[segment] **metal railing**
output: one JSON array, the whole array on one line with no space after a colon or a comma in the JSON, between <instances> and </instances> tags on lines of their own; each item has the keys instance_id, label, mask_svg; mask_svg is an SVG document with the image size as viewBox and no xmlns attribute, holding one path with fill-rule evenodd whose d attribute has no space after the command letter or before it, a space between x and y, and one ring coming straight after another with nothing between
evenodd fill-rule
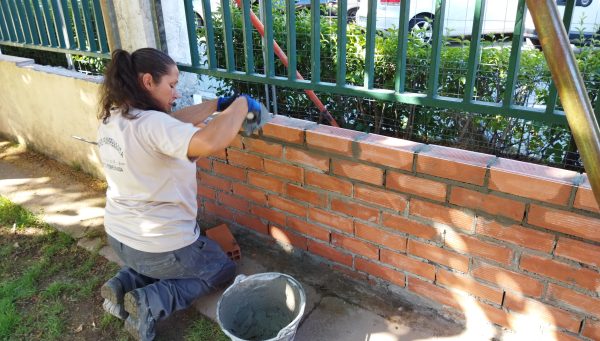
<instances>
[{"instance_id":1,"label":"metal railing","mask_svg":"<svg viewBox=\"0 0 600 341\"><path fill-rule=\"evenodd\" d=\"M0 45L19 47L65 53L107 58L110 54L106 32L103 18L100 0L0 0Z\"/></svg>"}]
</instances>

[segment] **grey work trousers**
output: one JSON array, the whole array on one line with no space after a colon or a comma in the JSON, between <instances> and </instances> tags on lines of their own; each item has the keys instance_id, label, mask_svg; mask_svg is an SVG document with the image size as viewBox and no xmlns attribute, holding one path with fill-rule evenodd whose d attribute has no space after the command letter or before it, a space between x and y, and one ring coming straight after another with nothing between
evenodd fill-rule
<instances>
[{"instance_id":1,"label":"grey work trousers","mask_svg":"<svg viewBox=\"0 0 600 341\"><path fill-rule=\"evenodd\" d=\"M216 242L201 235L192 245L174 251L158 253L144 252L131 248L108 235L108 241L117 254L126 265L115 275L122 283L125 293L142 287L146 296L152 317L157 321L164 319L176 311L189 307L195 299L204 295L228 283L235 276L236 266L234 262L229 259Z\"/></svg>"}]
</instances>

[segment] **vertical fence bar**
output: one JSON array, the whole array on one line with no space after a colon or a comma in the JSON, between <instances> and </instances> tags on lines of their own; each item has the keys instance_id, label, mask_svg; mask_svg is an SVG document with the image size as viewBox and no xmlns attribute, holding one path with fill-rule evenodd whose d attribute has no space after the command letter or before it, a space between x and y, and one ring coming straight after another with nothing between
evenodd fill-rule
<instances>
[{"instance_id":1,"label":"vertical fence bar","mask_svg":"<svg viewBox=\"0 0 600 341\"><path fill-rule=\"evenodd\" d=\"M36 22L37 21L32 9L31 4L31 0L26 0L23 2L24 10L25 14L26 14L28 26L31 33L33 44L38 45L40 44L40 32Z\"/></svg>"},{"instance_id":2,"label":"vertical fence bar","mask_svg":"<svg viewBox=\"0 0 600 341\"><path fill-rule=\"evenodd\" d=\"M216 69L217 64L216 59L214 48L215 44L214 37L214 30L212 16L212 11L210 3L210 0L202 0L203 6L204 22L206 33L206 43L207 47L206 49L208 56L208 67L212 70Z\"/></svg>"},{"instance_id":3,"label":"vertical fence bar","mask_svg":"<svg viewBox=\"0 0 600 341\"><path fill-rule=\"evenodd\" d=\"M463 100L466 102L472 101L476 78L477 70L479 65L481 36L482 29L485 10L485 0L476 0L471 38L471 42L469 56L467 76L465 86L465 91Z\"/></svg>"},{"instance_id":4,"label":"vertical fence bar","mask_svg":"<svg viewBox=\"0 0 600 341\"><path fill-rule=\"evenodd\" d=\"M21 16L18 10L16 5L15 0L8 0L10 6L11 14L17 35L18 39L18 42L22 43L26 43L30 42L26 40L26 35L27 37L28 33L26 33L26 29L23 25L23 20L22 22Z\"/></svg>"},{"instance_id":5,"label":"vertical fence bar","mask_svg":"<svg viewBox=\"0 0 600 341\"><path fill-rule=\"evenodd\" d=\"M519 70L520 57L521 53L520 52L523 38L522 36L524 25L524 20L526 8L525 5L525 0L519 0L515 22L515 25L513 33L511 49L511 53L509 61L509 66L503 102L503 105L506 109L512 105L514 90L516 86Z\"/></svg>"},{"instance_id":6,"label":"vertical fence bar","mask_svg":"<svg viewBox=\"0 0 600 341\"><path fill-rule=\"evenodd\" d=\"M251 11L250 0L242 0L242 13L243 19L242 24L244 44L245 70L247 74L252 74L255 72L254 63L254 59L253 44L252 35L253 29L250 20L250 15Z\"/></svg>"},{"instance_id":7,"label":"vertical fence bar","mask_svg":"<svg viewBox=\"0 0 600 341\"><path fill-rule=\"evenodd\" d=\"M597 95L595 106L594 108L596 120L598 122L600 122L600 90Z\"/></svg>"},{"instance_id":8,"label":"vertical fence bar","mask_svg":"<svg viewBox=\"0 0 600 341\"><path fill-rule=\"evenodd\" d=\"M34 1L33 5L33 9L35 13L36 24L38 29L40 39L43 46L49 46L49 35L47 27L47 24L44 19L44 16L40 7L41 3L40 1Z\"/></svg>"},{"instance_id":9,"label":"vertical fence bar","mask_svg":"<svg viewBox=\"0 0 600 341\"><path fill-rule=\"evenodd\" d=\"M556 108L558 93L555 83L552 79L549 86L549 93L546 102L546 114L552 114ZM572 20L573 12L575 4L575 0L567 0L563 17L563 23L567 34L569 33Z\"/></svg>"},{"instance_id":10,"label":"vertical fence bar","mask_svg":"<svg viewBox=\"0 0 600 341\"><path fill-rule=\"evenodd\" d=\"M59 0L51 0L52 4L54 21L56 28L57 35L59 42L60 48L67 48L68 43L65 39L64 24L62 13L62 11L60 7ZM67 36L71 36L70 34Z\"/></svg>"},{"instance_id":11,"label":"vertical fence bar","mask_svg":"<svg viewBox=\"0 0 600 341\"><path fill-rule=\"evenodd\" d=\"M264 62L265 68L265 74L267 78L273 77L275 73L274 70L274 52L273 48L274 42L273 25L272 0L263 0L263 15L265 31L264 39L263 41L265 42L264 47L265 58Z\"/></svg>"},{"instance_id":12,"label":"vertical fence bar","mask_svg":"<svg viewBox=\"0 0 600 341\"><path fill-rule=\"evenodd\" d=\"M60 4L58 9L60 12L60 17L63 22L62 30L63 34L66 38L65 39L67 44L66 48L70 49L74 48L75 44L74 35L72 29L72 25L71 16L69 12L69 8L67 0L60 0Z\"/></svg>"},{"instance_id":13,"label":"vertical fence bar","mask_svg":"<svg viewBox=\"0 0 600 341\"><path fill-rule=\"evenodd\" d=\"M347 39L347 1L338 1L337 6L337 18L338 22L337 33L338 37L337 52L337 63L336 82L337 86L342 87L346 85L346 65L347 53L346 49Z\"/></svg>"},{"instance_id":14,"label":"vertical fence bar","mask_svg":"<svg viewBox=\"0 0 600 341\"><path fill-rule=\"evenodd\" d=\"M188 40L191 60L192 67L197 67L200 65L197 39L196 20L195 13L193 9L192 0L184 0L184 8L186 16L186 20L188 36ZM207 25L207 21L205 20L205 26Z\"/></svg>"},{"instance_id":15,"label":"vertical fence bar","mask_svg":"<svg viewBox=\"0 0 600 341\"><path fill-rule=\"evenodd\" d=\"M23 0L18 0L17 2L16 0L18 14L20 19L22 29L24 30L25 38L25 42L29 44L34 44L34 31L31 26L27 16L27 12L25 6L25 4Z\"/></svg>"},{"instance_id":16,"label":"vertical fence bar","mask_svg":"<svg viewBox=\"0 0 600 341\"><path fill-rule=\"evenodd\" d=\"M109 52L108 40L106 32L104 25L102 10L99 0L92 0L93 4L93 15L96 25L96 30L98 34L98 38L99 48L100 52L105 53Z\"/></svg>"},{"instance_id":17,"label":"vertical fence bar","mask_svg":"<svg viewBox=\"0 0 600 341\"><path fill-rule=\"evenodd\" d=\"M11 41L11 39L9 33L7 23L7 19L6 21L4 10L2 6L0 6L0 31L2 35L2 36L1 40L6 41Z\"/></svg>"},{"instance_id":18,"label":"vertical fence bar","mask_svg":"<svg viewBox=\"0 0 600 341\"><path fill-rule=\"evenodd\" d=\"M74 24L76 30L77 36L77 45L79 50L83 50L87 49L86 39L83 31L83 27L81 15L80 13L79 2L78 0L71 0L72 12ZM65 15L66 18L69 15L65 14ZM64 11L64 6L63 9Z\"/></svg>"},{"instance_id":19,"label":"vertical fence bar","mask_svg":"<svg viewBox=\"0 0 600 341\"><path fill-rule=\"evenodd\" d=\"M16 24L14 21L14 17L11 12L10 6L8 1L0 1L0 5L2 6L3 12L5 16L5 24L6 24L10 39L10 41L14 42L18 42L18 37L15 28L16 28Z\"/></svg>"},{"instance_id":20,"label":"vertical fence bar","mask_svg":"<svg viewBox=\"0 0 600 341\"><path fill-rule=\"evenodd\" d=\"M311 83L315 84L316 83L320 82L320 63L321 65L320 56L320 0L311 0L311 63L312 61L311 70Z\"/></svg>"},{"instance_id":21,"label":"vertical fence bar","mask_svg":"<svg viewBox=\"0 0 600 341\"><path fill-rule=\"evenodd\" d=\"M226 68L228 72L232 72L235 67L234 54L233 43L232 28L233 30L232 24L230 4L230 0L221 0L221 7L223 18L223 32L225 52L226 62Z\"/></svg>"},{"instance_id":22,"label":"vertical fence bar","mask_svg":"<svg viewBox=\"0 0 600 341\"><path fill-rule=\"evenodd\" d=\"M395 86L395 93L401 93L405 91L407 54L408 42L408 27L410 3L410 0L403 0L400 4L400 9L398 37L398 54L396 63Z\"/></svg>"},{"instance_id":23,"label":"vertical fence bar","mask_svg":"<svg viewBox=\"0 0 600 341\"><path fill-rule=\"evenodd\" d=\"M50 46L53 47L58 47L58 45L56 35L56 30L54 24L54 22L50 14L50 5L48 1L49 0L42 0L42 8L44 16L45 24L46 29L48 34Z\"/></svg>"},{"instance_id":24,"label":"vertical fence bar","mask_svg":"<svg viewBox=\"0 0 600 341\"><path fill-rule=\"evenodd\" d=\"M297 76L296 71L297 66L296 47L296 31L295 24L296 20L295 11L295 0L286 0L286 17L287 39L287 45L288 67L287 71L288 75L288 79L292 81L296 80Z\"/></svg>"},{"instance_id":25,"label":"vertical fence bar","mask_svg":"<svg viewBox=\"0 0 600 341\"><path fill-rule=\"evenodd\" d=\"M432 38L431 43L432 44L431 51L431 62L428 83L428 96L432 98L438 95L440 60L441 51L443 40L443 30L446 5L446 0L436 0L436 8L434 17Z\"/></svg>"},{"instance_id":26,"label":"vertical fence bar","mask_svg":"<svg viewBox=\"0 0 600 341\"><path fill-rule=\"evenodd\" d=\"M94 26L92 23L92 11L89 2L91 0L81 0L83 16L84 16L84 21L85 25L86 35L88 50L91 51L97 52L98 50L96 42L96 39L94 31Z\"/></svg>"},{"instance_id":27,"label":"vertical fence bar","mask_svg":"<svg viewBox=\"0 0 600 341\"><path fill-rule=\"evenodd\" d=\"M375 44L376 22L377 0L367 0L367 8L368 6L367 18L366 37L365 64L364 87L368 89L372 89L374 84L374 64Z\"/></svg>"}]
</instances>

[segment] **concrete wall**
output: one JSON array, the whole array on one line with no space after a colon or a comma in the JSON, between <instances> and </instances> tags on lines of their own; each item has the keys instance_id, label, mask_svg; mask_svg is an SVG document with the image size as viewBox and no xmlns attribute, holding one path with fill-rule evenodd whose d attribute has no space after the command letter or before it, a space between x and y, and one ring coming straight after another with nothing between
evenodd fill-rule
<instances>
[{"instance_id":1,"label":"concrete wall","mask_svg":"<svg viewBox=\"0 0 600 341\"><path fill-rule=\"evenodd\" d=\"M85 171L103 179L103 174L95 146L73 139L72 135L80 136L95 141L98 123L97 114L98 93L101 77L88 76L61 68L47 67L34 64L33 60L29 59L0 55L0 132L53 158L70 165L80 167Z\"/></svg>"},{"instance_id":2,"label":"concrete wall","mask_svg":"<svg viewBox=\"0 0 600 341\"><path fill-rule=\"evenodd\" d=\"M585 176L574 172L499 158L494 156L318 125L314 123L279 116L265 127L262 135L237 139L231 146L215 157L198 161L199 199L204 219L216 222L222 221L251 230L283 245L315 256L332 269L358 279L388 286L394 292L416 296L442 312L464 319L475 328L484 328L485 323L515 330L520 340L600 340L600 212Z\"/></svg>"}]
</instances>

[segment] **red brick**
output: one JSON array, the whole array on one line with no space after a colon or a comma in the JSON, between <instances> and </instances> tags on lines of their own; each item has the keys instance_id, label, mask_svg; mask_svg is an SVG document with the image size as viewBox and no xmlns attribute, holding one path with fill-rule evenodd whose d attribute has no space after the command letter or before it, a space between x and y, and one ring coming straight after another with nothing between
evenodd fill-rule
<instances>
[{"instance_id":1,"label":"red brick","mask_svg":"<svg viewBox=\"0 0 600 341\"><path fill-rule=\"evenodd\" d=\"M405 287L405 275L402 273L395 270L375 263L361 258L356 258L355 263L356 269L359 271L365 272L373 276L383 279L396 285L401 287Z\"/></svg>"},{"instance_id":2,"label":"red brick","mask_svg":"<svg viewBox=\"0 0 600 341\"><path fill-rule=\"evenodd\" d=\"M232 191L237 195L245 198L251 201L256 204L262 205L266 205L267 201L267 197L266 193L260 190L252 188L244 184L235 182L232 185Z\"/></svg>"},{"instance_id":3,"label":"red brick","mask_svg":"<svg viewBox=\"0 0 600 341\"><path fill-rule=\"evenodd\" d=\"M368 274L364 273L361 273L355 270L342 265L332 264L331 268L335 271L343 274L348 277L364 282L368 281Z\"/></svg>"},{"instance_id":4,"label":"red brick","mask_svg":"<svg viewBox=\"0 0 600 341\"><path fill-rule=\"evenodd\" d=\"M368 240L369 241L386 247L396 251L405 252L406 248L407 238L393 233L388 232L379 228L363 224L359 222L355 222L355 233L357 237Z\"/></svg>"},{"instance_id":5,"label":"red brick","mask_svg":"<svg viewBox=\"0 0 600 341\"><path fill-rule=\"evenodd\" d=\"M472 214L467 213L460 210L419 200L415 199L411 199L409 209L410 214L416 216L462 229L466 231L472 231L473 229L474 218Z\"/></svg>"},{"instance_id":6,"label":"red brick","mask_svg":"<svg viewBox=\"0 0 600 341\"><path fill-rule=\"evenodd\" d=\"M600 291L600 273L584 268L578 268L546 258L543 258L538 256L523 254L520 263L520 269L535 273L564 282L577 285L578 286L593 291Z\"/></svg>"},{"instance_id":7,"label":"red brick","mask_svg":"<svg viewBox=\"0 0 600 341\"><path fill-rule=\"evenodd\" d=\"M218 195L218 202L219 202L223 205L228 207L233 208L239 211L248 212L249 210L249 205L248 201L245 200L234 196L224 192L220 192Z\"/></svg>"},{"instance_id":8,"label":"red brick","mask_svg":"<svg viewBox=\"0 0 600 341\"><path fill-rule=\"evenodd\" d=\"M409 239L408 242L408 253L431 261L463 272L467 272L469 267L469 258L449 251L437 246L422 243Z\"/></svg>"},{"instance_id":9,"label":"red brick","mask_svg":"<svg viewBox=\"0 0 600 341\"><path fill-rule=\"evenodd\" d=\"M504 306L510 310L538 320L543 323L553 325L577 333L581 323L581 318L572 313L566 311L535 300L529 299L519 295L510 293L506 293L504 301Z\"/></svg>"},{"instance_id":10,"label":"red brick","mask_svg":"<svg viewBox=\"0 0 600 341\"><path fill-rule=\"evenodd\" d=\"M212 162L210 159L206 158L199 158L196 162L197 167L206 170L210 171L212 168L211 169Z\"/></svg>"},{"instance_id":11,"label":"red brick","mask_svg":"<svg viewBox=\"0 0 600 341\"><path fill-rule=\"evenodd\" d=\"M586 319L584 323L582 334L584 336L594 340L600 340L600 322L598 322L588 319Z\"/></svg>"},{"instance_id":12,"label":"red brick","mask_svg":"<svg viewBox=\"0 0 600 341\"><path fill-rule=\"evenodd\" d=\"M239 149L243 149L242 137L239 134L235 136L229 147L231 147Z\"/></svg>"},{"instance_id":13,"label":"red brick","mask_svg":"<svg viewBox=\"0 0 600 341\"><path fill-rule=\"evenodd\" d=\"M386 180L386 188L435 200L440 201L445 201L447 188L447 185L443 183L435 181L403 174L391 171L388 170Z\"/></svg>"},{"instance_id":14,"label":"red brick","mask_svg":"<svg viewBox=\"0 0 600 341\"><path fill-rule=\"evenodd\" d=\"M216 191L213 189L206 186L200 185L198 185L197 193L199 197L207 198L212 200L216 200Z\"/></svg>"},{"instance_id":15,"label":"red brick","mask_svg":"<svg viewBox=\"0 0 600 341\"><path fill-rule=\"evenodd\" d=\"M287 216L287 226L301 233L309 236L315 238L328 242L330 241L330 232L326 229L299 219Z\"/></svg>"},{"instance_id":16,"label":"red brick","mask_svg":"<svg viewBox=\"0 0 600 341\"><path fill-rule=\"evenodd\" d=\"M600 230L600 219L579 215L575 213L553 209L536 205L531 205L528 216L528 223L541 227L571 235L576 236L595 241L600 241L600 233L597 232Z\"/></svg>"},{"instance_id":17,"label":"red brick","mask_svg":"<svg viewBox=\"0 0 600 341\"><path fill-rule=\"evenodd\" d=\"M311 172L305 172L305 181L307 185L318 187L322 189L342 194L346 196L350 196L352 192L352 183L348 181L335 178L331 176L323 174Z\"/></svg>"},{"instance_id":18,"label":"red brick","mask_svg":"<svg viewBox=\"0 0 600 341\"><path fill-rule=\"evenodd\" d=\"M341 235L340 234L332 233L331 238L331 243L334 245L351 252L357 254L370 258L378 260L379 258L379 248L375 245L358 240L354 238Z\"/></svg>"},{"instance_id":19,"label":"red brick","mask_svg":"<svg viewBox=\"0 0 600 341\"><path fill-rule=\"evenodd\" d=\"M305 137L304 131L307 127L315 125L314 123L306 121L278 115L274 118L262 128L263 136L277 139L292 143L300 144L304 143Z\"/></svg>"},{"instance_id":20,"label":"red brick","mask_svg":"<svg viewBox=\"0 0 600 341\"><path fill-rule=\"evenodd\" d=\"M284 193L284 189L285 183L280 180L267 175L254 172L248 172L248 183L255 186L274 192L282 194Z\"/></svg>"},{"instance_id":21,"label":"red brick","mask_svg":"<svg viewBox=\"0 0 600 341\"><path fill-rule=\"evenodd\" d=\"M230 191L232 186L231 182L222 178L211 175L204 173L200 174L199 175L199 183L203 185L224 191Z\"/></svg>"},{"instance_id":22,"label":"red brick","mask_svg":"<svg viewBox=\"0 0 600 341\"><path fill-rule=\"evenodd\" d=\"M417 172L477 185L483 186L487 165L495 156L484 154L453 148L438 146L429 146L429 150L425 151L419 152L417 156Z\"/></svg>"},{"instance_id":23,"label":"red brick","mask_svg":"<svg viewBox=\"0 0 600 341\"><path fill-rule=\"evenodd\" d=\"M258 218L255 216L240 213L235 215L235 222L241 225L251 229L262 234L269 234L268 225L264 223Z\"/></svg>"},{"instance_id":24,"label":"red brick","mask_svg":"<svg viewBox=\"0 0 600 341\"><path fill-rule=\"evenodd\" d=\"M377 209L372 208L362 205L337 199L331 199L331 208L333 211L337 211L347 215L353 217L364 220L374 222L378 222L379 212Z\"/></svg>"},{"instance_id":25,"label":"red brick","mask_svg":"<svg viewBox=\"0 0 600 341\"><path fill-rule=\"evenodd\" d=\"M215 175L221 175L226 177L236 179L242 181L246 181L246 172L244 169L230 165L220 162L213 162L214 171Z\"/></svg>"},{"instance_id":26,"label":"red brick","mask_svg":"<svg viewBox=\"0 0 600 341\"><path fill-rule=\"evenodd\" d=\"M410 141L380 135L371 134L357 142L359 153L358 159L386 166L407 171L412 171L414 152L415 148L422 146L422 144Z\"/></svg>"},{"instance_id":27,"label":"red brick","mask_svg":"<svg viewBox=\"0 0 600 341\"><path fill-rule=\"evenodd\" d=\"M483 235L500 240L514 244L518 246L540 251L548 253L552 251L555 236L551 234L527 228L522 227L518 225L504 225L494 221L479 217L476 229L477 234Z\"/></svg>"},{"instance_id":28,"label":"red brick","mask_svg":"<svg viewBox=\"0 0 600 341\"><path fill-rule=\"evenodd\" d=\"M591 188L591 185L587 176L587 174L583 174L584 176L584 180L582 184L578 188L576 194L574 203L574 207L580 209L600 213L600 209Z\"/></svg>"},{"instance_id":29,"label":"red brick","mask_svg":"<svg viewBox=\"0 0 600 341\"><path fill-rule=\"evenodd\" d=\"M525 203L520 202L494 195L474 191L458 187L453 187L450 196L450 203L456 205L482 211L492 215L500 215L520 222L523 218L525 210Z\"/></svg>"},{"instance_id":30,"label":"red brick","mask_svg":"<svg viewBox=\"0 0 600 341\"><path fill-rule=\"evenodd\" d=\"M308 216L310 220L326 225L331 228L346 232L351 234L354 233L353 227L353 223L352 219L346 218L339 215L333 214L329 212L315 208L309 208L308 212Z\"/></svg>"},{"instance_id":31,"label":"red brick","mask_svg":"<svg viewBox=\"0 0 600 341\"><path fill-rule=\"evenodd\" d=\"M407 200L406 196L390 192L390 191L379 189L374 187L356 184L354 188L354 197L357 199L384 207L385 208L391 209L400 213L404 211L407 205Z\"/></svg>"},{"instance_id":32,"label":"red brick","mask_svg":"<svg viewBox=\"0 0 600 341\"><path fill-rule=\"evenodd\" d=\"M330 260L334 262L348 266L352 266L352 255L342 252L332 247L327 244L318 242L312 240L308 240L308 251L322 257Z\"/></svg>"},{"instance_id":33,"label":"red brick","mask_svg":"<svg viewBox=\"0 0 600 341\"><path fill-rule=\"evenodd\" d=\"M489 189L498 191L545 202L560 205L567 205L571 193L573 180L578 174L575 172L529 163L504 159L500 158L490 169Z\"/></svg>"},{"instance_id":34,"label":"red brick","mask_svg":"<svg viewBox=\"0 0 600 341\"><path fill-rule=\"evenodd\" d=\"M471 294L497 304L502 304L503 291L478 282L469 276L453 273L443 269L439 269L436 278L436 283L452 289L457 289Z\"/></svg>"},{"instance_id":35,"label":"red brick","mask_svg":"<svg viewBox=\"0 0 600 341\"><path fill-rule=\"evenodd\" d=\"M481 263L472 270L472 275L475 277L494 284L502 288L511 290L522 293L529 296L540 297L542 293L543 286L541 282L526 275L521 274L501 268L483 263Z\"/></svg>"},{"instance_id":36,"label":"red brick","mask_svg":"<svg viewBox=\"0 0 600 341\"><path fill-rule=\"evenodd\" d=\"M281 158L283 154L283 145L276 143L266 142L262 140L250 138L244 138L244 144L246 149L250 151L262 154L271 156L277 158Z\"/></svg>"},{"instance_id":37,"label":"red brick","mask_svg":"<svg viewBox=\"0 0 600 341\"><path fill-rule=\"evenodd\" d=\"M286 184L286 195L291 198L306 202L319 207L322 207L326 205L326 194L318 193L296 185L292 184Z\"/></svg>"},{"instance_id":38,"label":"red brick","mask_svg":"<svg viewBox=\"0 0 600 341\"><path fill-rule=\"evenodd\" d=\"M598 319L600 316L600 299L585 295L563 287L550 283L548 289L548 293L551 299L557 302L561 302L585 313L593 315Z\"/></svg>"},{"instance_id":39,"label":"red brick","mask_svg":"<svg viewBox=\"0 0 600 341\"><path fill-rule=\"evenodd\" d=\"M287 230L285 230L275 226L270 226L269 230L269 234L276 240L283 244L290 245L303 250L307 250L307 239L297 234Z\"/></svg>"},{"instance_id":40,"label":"red brick","mask_svg":"<svg viewBox=\"0 0 600 341\"><path fill-rule=\"evenodd\" d=\"M264 170L263 163L263 159L258 156L249 154L242 151L237 150L233 149L228 151L227 159L231 165L238 165L257 170Z\"/></svg>"},{"instance_id":41,"label":"red brick","mask_svg":"<svg viewBox=\"0 0 600 341\"><path fill-rule=\"evenodd\" d=\"M563 257L587 264L598 267L600 267L600 247L591 244L562 237L560 237L555 251L555 255Z\"/></svg>"},{"instance_id":42,"label":"red brick","mask_svg":"<svg viewBox=\"0 0 600 341\"><path fill-rule=\"evenodd\" d=\"M383 185L383 169L375 167L357 163L353 161L350 161L334 159L332 161L332 172L337 175L347 177L356 180L380 186Z\"/></svg>"},{"instance_id":43,"label":"red brick","mask_svg":"<svg viewBox=\"0 0 600 341\"><path fill-rule=\"evenodd\" d=\"M398 253L383 249L380 249L380 258L381 262L392 265L397 268L428 279L432 281L435 279L436 270L435 266Z\"/></svg>"},{"instance_id":44,"label":"red brick","mask_svg":"<svg viewBox=\"0 0 600 341\"><path fill-rule=\"evenodd\" d=\"M456 309L461 310L462 308L455 296L451 291L442 288L428 282L426 282L410 276L408 276L407 279L408 284L407 286L409 290L423 297L434 301L443 305L452 307Z\"/></svg>"},{"instance_id":45,"label":"red brick","mask_svg":"<svg viewBox=\"0 0 600 341\"><path fill-rule=\"evenodd\" d=\"M364 133L330 126L319 125L311 129L306 131L306 141L308 146L333 152L339 153L345 155L352 155L352 143L359 136L364 135Z\"/></svg>"},{"instance_id":46,"label":"red brick","mask_svg":"<svg viewBox=\"0 0 600 341\"><path fill-rule=\"evenodd\" d=\"M494 324L499 325L505 328L511 328L511 323L512 318L506 311L484 303L477 302L478 307L483 311L487 319Z\"/></svg>"},{"instance_id":47,"label":"red brick","mask_svg":"<svg viewBox=\"0 0 600 341\"><path fill-rule=\"evenodd\" d=\"M410 235L429 240L433 241L437 241L441 240L439 233L436 229L430 226L416 222L400 216L396 215L390 214L383 212L382 217L382 224L387 227Z\"/></svg>"},{"instance_id":48,"label":"red brick","mask_svg":"<svg viewBox=\"0 0 600 341\"><path fill-rule=\"evenodd\" d=\"M507 266L511 263L513 253L511 249L501 246L492 244L467 235L457 233L451 230L447 230L444 240L446 246L454 250L458 251L497 262Z\"/></svg>"},{"instance_id":49,"label":"red brick","mask_svg":"<svg viewBox=\"0 0 600 341\"><path fill-rule=\"evenodd\" d=\"M226 149L222 149L210 155L209 158L214 160L217 159L222 160L226 160L227 158L227 151Z\"/></svg>"},{"instance_id":50,"label":"red brick","mask_svg":"<svg viewBox=\"0 0 600 341\"><path fill-rule=\"evenodd\" d=\"M302 182L304 177L304 170L299 167L283 163L276 161L265 159L264 162L265 172L271 175L282 177L289 180L297 182Z\"/></svg>"},{"instance_id":51,"label":"red brick","mask_svg":"<svg viewBox=\"0 0 600 341\"><path fill-rule=\"evenodd\" d=\"M268 202L269 206L282 210L301 217L306 217L307 213L307 207L304 205L296 203L286 199L280 197L276 195L268 195Z\"/></svg>"},{"instance_id":52,"label":"red brick","mask_svg":"<svg viewBox=\"0 0 600 341\"><path fill-rule=\"evenodd\" d=\"M329 170L329 162L330 162L328 157L318 155L314 153L295 148L290 147L286 147L285 152L285 157L289 162L297 163L301 165L315 168L325 172Z\"/></svg>"},{"instance_id":53,"label":"red brick","mask_svg":"<svg viewBox=\"0 0 600 341\"><path fill-rule=\"evenodd\" d=\"M564 332L557 330L553 335L555 339L553 340L558 341L580 341L583 339L576 335L575 335L571 333Z\"/></svg>"},{"instance_id":54,"label":"red brick","mask_svg":"<svg viewBox=\"0 0 600 341\"><path fill-rule=\"evenodd\" d=\"M234 219L234 214L232 211L225 207L217 204L213 202L205 201L204 203L205 213L215 215L222 218L231 221L235 220Z\"/></svg>"},{"instance_id":55,"label":"red brick","mask_svg":"<svg viewBox=\"0 0 600 341\"><path fill-rule=\"evenodd\" d=\"M281 226L285 226L286 222L286 218L285 214L273 210L268 208L257 206L251 206L249 212L268 221L277 224Z\"/></svg>"}]
</instances>

